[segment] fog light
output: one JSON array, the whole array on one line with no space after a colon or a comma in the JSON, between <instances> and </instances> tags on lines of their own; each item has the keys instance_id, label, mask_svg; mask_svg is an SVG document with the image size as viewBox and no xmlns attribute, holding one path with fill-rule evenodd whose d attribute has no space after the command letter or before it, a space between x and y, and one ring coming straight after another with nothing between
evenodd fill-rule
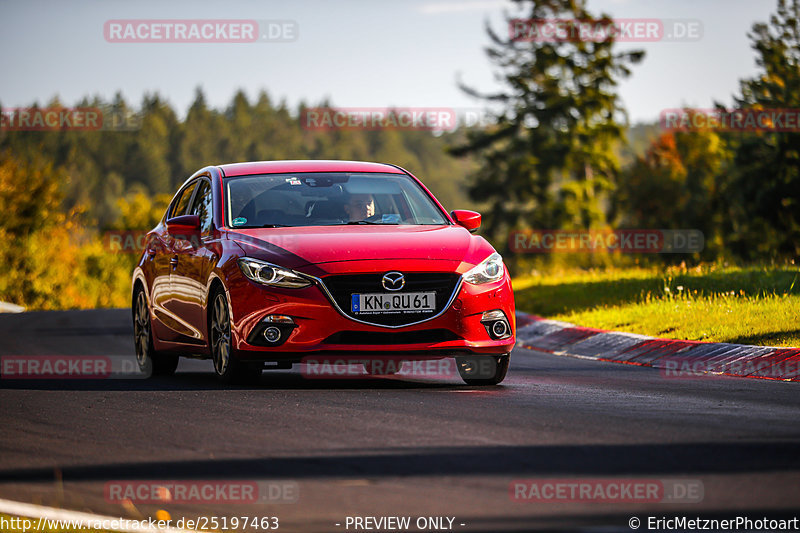
<instances>
[{"instance_id":1,"label":"fog light","mask_svg":"<svg viewBox=\"0 0 800 533\"><path fill-rule=\"evenodd\" d=\"M492 326L492 332L496 337L501 338L505 336L508 332L508 326L505 321L495 321Z\"/></svg>"},{"instance_id":2,"label":"fog light","mask_svg":"<svg viewBox=\"0 0 800 533\"><path fill-rule=\"evenodd\" d=\"M505 339L511 336L511 331L508 319L502 310L491 310L483 313L482 316L481 321L490 337L495 340L500 340Z\"/></svg>"},{"instance_id":3,"label":"fog light","mask_svg":"<svg viewBox=\"0 0 800 533\"><path fill-rule=\"evenodd\" d=\"M273 343L278 341L281 337L281 331L277 327L271 326L265 329L263 333L264 338L269 342Z\"/></svg>"}]
</instances>

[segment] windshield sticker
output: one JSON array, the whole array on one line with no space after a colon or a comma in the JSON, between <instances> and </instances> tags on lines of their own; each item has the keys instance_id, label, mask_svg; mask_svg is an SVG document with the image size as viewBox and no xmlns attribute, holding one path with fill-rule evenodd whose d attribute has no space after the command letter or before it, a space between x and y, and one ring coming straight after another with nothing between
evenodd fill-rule
<instances>
[{"instance_id":1,"label":"windshield sticker","mask_svg":"<svg viewBox=\"0 0 800 533\"><path fill-rule=\"evenodd\" d=\"M232 222L233 226L239 226L243 225L247 223L247 219L243 217L236 217Z\"/></svg>"},{"instance_id":2,"label":"windshield sticker","mask_svg":"<svg viewBox=\"0 0 800 533\"><path fill-rule=\"evenodd\" d=\"M302 183L298 178L294 177L289 177L291 178L286 178L286 182L290 184L291 185L302 185Z\"/></svg>"},{"instance_id":3,"label":"windshield sticker","mask_svg":"<svg viewBox=\"0 0 800 533\"><path fill-rule=\"evenodd\" d=\"M383 214L382 217L381 221L382 223L393 224L399 224L401 219L399 214Z\"/></svg>"}]
</instances>

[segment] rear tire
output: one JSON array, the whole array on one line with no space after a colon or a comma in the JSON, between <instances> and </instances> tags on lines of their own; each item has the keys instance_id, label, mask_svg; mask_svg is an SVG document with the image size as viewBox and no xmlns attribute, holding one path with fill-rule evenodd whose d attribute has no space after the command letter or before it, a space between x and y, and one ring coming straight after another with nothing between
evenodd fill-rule
<instances>
[{"instance_id":1,"label":"rear tire","mask_svg":"<svg viewBox=\"0 0 800 533\"><path fill-rule=\"evenodd\" d=\"M463 381L468 385L479 386L487 386L496 385L502 382L505 378L509 367L510 359L510 354L505 354L498 356L474 356L456 357L456 365Z\"/></svg>"},{"instance_id":2,"label":"rear tire","mask_svg":"<svg viewBox=\"0 0 800 533\"><path fill-rule=\"evenodd\" d=\"M231 330L230 314L225 293L221 288L217 287L211 294L210 303L209 330L208 341L216 375L221 381L227 384L257 383L262 371L263 363L245 363L232 356L233 352Z\"/></svg>"},{"instance_id":3,"label":"rear tire","mask_svg":"<svg viewBox=\"0 0 800 533\"><path fill-rule=\"evenodd\" d=\"M164 376L174 374L179 362L179 356L157 352L154 348L150 313L144 289L140 286L135 293L133 300L133 314L134 336L137 363L141 371L150 376L160 375Z\"/></svg>"}]
</instances>

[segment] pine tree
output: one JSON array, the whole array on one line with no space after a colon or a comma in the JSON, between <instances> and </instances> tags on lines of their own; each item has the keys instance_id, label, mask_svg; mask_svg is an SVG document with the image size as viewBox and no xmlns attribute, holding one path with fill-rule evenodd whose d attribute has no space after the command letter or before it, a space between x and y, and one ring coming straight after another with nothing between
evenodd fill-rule
<instances>
[{"instance_id":1,"label":"pine tree","mask_svg":"<svg viewBox=\"0 0 800 533\"><path fill-rule=\"evenodd\" d=\"M565 40L547 43L545 39L522 41L511 34L503 36L486 26L492 44L486 53L497 68L504 88L498 93L485 95L471 88L462 86L466 92L494 106L494 127L469 133L467 142L450 150L455 155L476 154L482 164L472 179L468 192L474 200L488 202L488 211L484 215L486 231L496 237L510 228L597 227L605 224L604 202L606 192L613 188L619 164L611 147L623 136L621 123L625 118L615 90L618 80L630 74L629 66L641 60L644 52L636 51L614 54L614 37L599 41ZM613 23L607 16L595 17L586 10L584 0L538 0L519 3L532 20L571 20L607 25ZM509 18L509 29L514 27L514 20Z\"/></svg>"},{"instance_id":2,"label":"pine tree","mask_svg":"<svg viewBox=\"0 0 800 533\"><path fill-rule=\"evenodd\" d=\"M726 190L731 224L728 244L740 256L751 258L800 257L800 137L796 131L782 132L733 133L727 136L735 154L735 166ZM800 0L778 0L777 13L771 16L769 24L755 23L749 36L757 56L756 62L761 71L757 77L741 81L741 94L736 97L736 107L742 109L771 109L800 110Z\"/></svg>"}]
</instances>

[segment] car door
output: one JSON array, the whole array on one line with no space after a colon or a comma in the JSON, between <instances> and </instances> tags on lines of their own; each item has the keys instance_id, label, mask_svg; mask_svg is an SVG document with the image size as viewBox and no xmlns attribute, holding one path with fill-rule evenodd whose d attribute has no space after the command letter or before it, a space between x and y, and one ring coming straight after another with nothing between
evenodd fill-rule
<instances>
[{"instance_id":1,"label":"car door","mask_svg":"<svg viewBox=\"0 0 800 533\"><path fill-rule=\"evenodd\" d=\"M184 326L187 330L185 342L205 344L204 315L203 311L207 294L207 282L212 263L216 257L213 251L208 248L208 243L212 236L212 193L210 180L204 177L199 179L192 202L186 214L196 214L200 221L200 229L197 233L176 238L174 244L174 256L177 260L171 276L174 312L185 321Z\"/></svg>"},{"instance_id":2,"label":"car door","mask_svg":"<svg viewBox=\"0 0 800 533\"><path fill-rule=\"evenodd\" d=\"M172 283L172 276L177 263L177 255L175 251L175 238L167 232L166 223L156 233L153 248L147 251L154 266L154 278L151 299L156 320L153 326L155 335L161 340L171 342L184 342L190 330L183 324L184 320L176 313L175 292ZM193 181L180 190L175 196L168 209L166 219L186 214L189 210L197 182Z\"/></svg>"}]
</instances>

